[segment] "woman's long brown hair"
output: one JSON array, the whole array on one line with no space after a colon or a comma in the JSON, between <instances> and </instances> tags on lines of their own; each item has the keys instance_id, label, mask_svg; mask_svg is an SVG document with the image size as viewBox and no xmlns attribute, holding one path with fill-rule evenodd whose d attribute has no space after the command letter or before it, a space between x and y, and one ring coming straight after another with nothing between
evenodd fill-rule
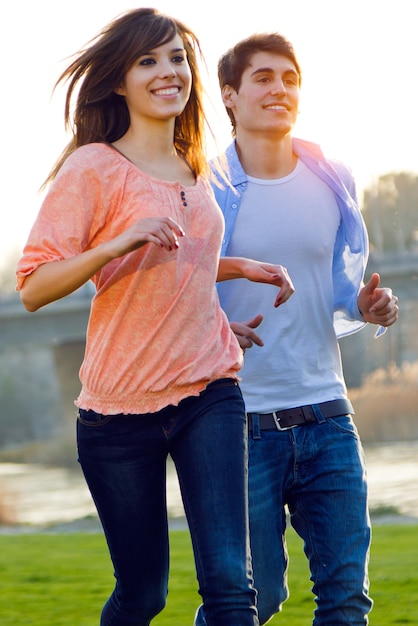
<instances>
[{"instance_id":1,"label":"woman's long brown hair","mask_svg":"<svg viewBox=\"0 0 418 626\"><path fill-rule=\"evenodd\" d=\"M124 13L109 24L79 52L57 80L54 89L63 82L68 83L65 101L64 121L66 129L71 131L72 138L57 160L43 186L52 181L67 158L76 148L94 142L111 143L123 136L129 127L130 119L124 97L115 93L115 88L120 85L129 69L139 56L170 41L178 34L183 41L192 75L191 94L184 110L175 120L174 146L187 162L196 176L207 173L208 169L206 156L205 125L209 128L203 109L203 88L198 63L203 60L200 44L194 33L181 22L150 8L140 8Z\"/></svg>"}]
</instances>

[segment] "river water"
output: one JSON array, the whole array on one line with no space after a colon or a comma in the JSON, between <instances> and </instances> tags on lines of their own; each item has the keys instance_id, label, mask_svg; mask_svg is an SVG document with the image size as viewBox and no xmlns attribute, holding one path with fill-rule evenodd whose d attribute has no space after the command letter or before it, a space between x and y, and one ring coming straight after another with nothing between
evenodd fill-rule
<instances>
[{"instance_id":1,"label":"river water","mask_svg":"<svg viewBox=\"0 0 418 626\"><path fill-rule=\"evenodd\" d=\"M0 463L0 492L2 501L16 524L42 526L70 522L88 516L95 516L95 509L82 475L81 471L24 464ZM369 446L365 448L367 461L370 492L370 506L371 510L393 507L406 518L415 518L418 524L418 441ZM184 513L177 480L173 466L168 463L167 489L169 516L172 521L183 519Z\"/></svg>"}]
</instances>

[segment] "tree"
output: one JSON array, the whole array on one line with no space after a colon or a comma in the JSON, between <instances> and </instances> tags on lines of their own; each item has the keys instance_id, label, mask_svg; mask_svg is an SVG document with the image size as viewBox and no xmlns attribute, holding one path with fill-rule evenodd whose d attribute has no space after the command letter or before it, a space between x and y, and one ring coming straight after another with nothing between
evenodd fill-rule
<instances>
[{"instance_id":1,"label":"tree","mask_svg":"<svg viewBox=\"0 0 418 626\"><path fill-rule=\"evenodd\" d=\"M389 173L380 177L374 187L365 191L363 202L363 215L368 229L371 245L378 254L393 252L402 254L413 251L417 252L418 236L418 175L402 172L400 173Z\"/></svg>"}]
</instances>

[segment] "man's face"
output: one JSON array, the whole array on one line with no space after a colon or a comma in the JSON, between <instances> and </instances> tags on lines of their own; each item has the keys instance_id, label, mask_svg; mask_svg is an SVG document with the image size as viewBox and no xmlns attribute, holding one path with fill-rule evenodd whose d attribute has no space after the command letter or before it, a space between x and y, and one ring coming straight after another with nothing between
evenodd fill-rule
<instances>
[{"instance_id":1,"label":"man's face","mask_svg":"<svg viewBox=\"0 0 418 626\"><path fill-rule=\"evenodd\" d=\"M231 109L235 117L236 129L238 133L242 130L250 132L266 132L283 136L290 133L296 121L300 97L299 76L294 65L290 59L285 56L268 52L256 52L252 57L249 65L243 73L240 87L237 93L232 87L226 85L222 91L224 105Z\"/></svg>"}]
</instances>

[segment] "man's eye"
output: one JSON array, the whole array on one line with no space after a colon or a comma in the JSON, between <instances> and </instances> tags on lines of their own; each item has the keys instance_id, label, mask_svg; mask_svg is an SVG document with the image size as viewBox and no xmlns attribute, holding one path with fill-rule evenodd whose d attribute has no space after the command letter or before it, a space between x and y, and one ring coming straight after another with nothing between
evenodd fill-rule
<instances>
[{"instance_id":1,"label":"man's eye","mask_svg":"<svg viewBox=\"0 0 418 626\"><path fill-rule=\"evenodd\" d=\"M282 78L284 78L284 82L285 84L293 86L297 86L299 83L299 81L298 76L292 73L287 75L286 75Z\"/></svg>"}]
</instances>

